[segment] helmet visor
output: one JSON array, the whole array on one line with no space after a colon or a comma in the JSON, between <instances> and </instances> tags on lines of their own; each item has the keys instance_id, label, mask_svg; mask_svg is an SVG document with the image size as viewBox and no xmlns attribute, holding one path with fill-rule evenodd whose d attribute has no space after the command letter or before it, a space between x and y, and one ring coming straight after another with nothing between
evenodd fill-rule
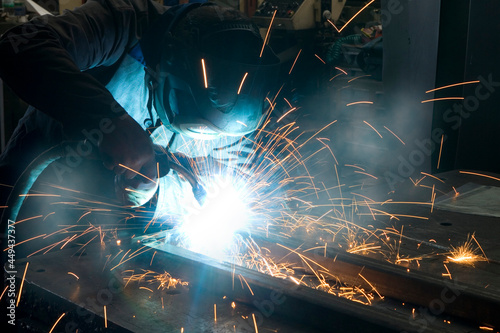
<instances>
[{"instance_id":1,"label":"helmet visor","mask_svg":"<svg viewBox=\"0 0 500 333\"><path fill-rule=\"evenodd\" d=\"M163 98L169 98L163 102L168 104L175 115L175 119L171 124L175 129L185 132L185 130L232 135L242 135L254 131L263 120L264 101L269 92L274 88L279 61L268 65L258 64L249 64L225 60L208 55L196 56L185 56L184 65L173 69L167 77L168 83L165 87Z\"/></svg>"}]
</instances>

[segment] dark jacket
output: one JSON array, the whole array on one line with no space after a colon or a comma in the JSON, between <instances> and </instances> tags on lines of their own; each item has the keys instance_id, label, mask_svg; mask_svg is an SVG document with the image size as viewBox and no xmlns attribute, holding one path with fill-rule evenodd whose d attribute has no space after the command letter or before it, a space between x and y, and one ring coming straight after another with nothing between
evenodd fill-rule
<instances>
[{"instance_id":1,"label":"dark jacket","mask_svg":"<svg viewBox=\"0 0 500 333\"><path fill-rule=\"evenodd\" d=\"M68 133L95 126L102 117L115 117L125 112L104 86L116 70L122 57L131 50L168 8L149 0L91 0L82 6L58 16L43 16L9 30L0 38L0 76L4 81L20 98L63 124L65 132Z\"/></svg>"}]
</instances>

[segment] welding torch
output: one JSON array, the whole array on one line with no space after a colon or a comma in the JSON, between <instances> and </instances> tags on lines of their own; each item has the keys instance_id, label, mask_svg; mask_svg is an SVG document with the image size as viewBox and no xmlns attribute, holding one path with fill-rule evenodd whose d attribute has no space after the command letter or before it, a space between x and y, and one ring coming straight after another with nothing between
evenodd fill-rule
<instances>
[{"instance_id":1,"label":"welding torch","mask_svg":"<svg viewBox=\"0 0 500 333\"><path fill-rule=\"evenodd\" d=\"M205 201L207 193L201 182L195 174L187 156L180 153L170 153L164 148L154 144L155 159L159 167L159 178L163 177L167 175L170 169L174 170L188 181L191 185L193 194L198 203L202 206Z\"/></svg>"},{"instance_id":2,"label":"welding torch","mask_svg":"<svg viewBox=\"0 0 500 333\"><path fill-rule=\"evenodd\" d=\"M45 151L32 161L17 180L10 194L7 202L7 206L2 215L2 224L6 222L6 218L15 222L19 212L28 193L42 172L52 163L67 156L68 147L74 148L84 143L80 141L70 142L65 141ZM205 189L196 176L189 163L189 158L183 154L170 153L167 149L160 146L154 145L155 157L158 164L160 177L166 176L170 170L174 170L190 183L192 187L193 195L201 206L204 202L206 195Z\"/></svg>"}]
</instances>

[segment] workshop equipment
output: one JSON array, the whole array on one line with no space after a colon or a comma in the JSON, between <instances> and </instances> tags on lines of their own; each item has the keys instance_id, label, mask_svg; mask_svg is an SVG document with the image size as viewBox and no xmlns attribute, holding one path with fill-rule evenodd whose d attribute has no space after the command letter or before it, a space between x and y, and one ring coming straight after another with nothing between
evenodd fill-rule
<instances>
[{"instance_id":1,"label":"workshop equipment","mask_svg":"<svg viewBox=\"0 0 500 333\"><path fill-rule=\"evenodd\" d=\"M349 280L360 282L359 274L363 274L371 284L382 292L391 291L391 295L371 305L365 305L318 290L277 278L240 266L218 261L197 253L164 243L165 234L141 236L138 240L102 248L98 243L84 249L85 256L70 249L30 259L30 269L20 309L32 303L44 301L56 313L65 311L70 314L75 326L83 329L93 324L92 330L104 327L103 305L107 306L107 326L123 332L179 332L181 325L187 331L232 332L253 332L252 312L258 319L260 331L273 330L297 333L322 332L418 332L424 327L425 332L437 333L470 332L477 327L477 319L496 325L499 302L483 291L455 281L447 283L425 274L407 273L404 268L343 252L329 250L325 258L321 253L310 256L322 264L329 262L329 266ZM162 293L149 284L151 292L126 281L122 274L128 271L144 272L141 268L151 271L167 271L177 278L189 282L189 291L182 290L169 294ZM422 309L439 300L447 300L456 297L456 302L445 303L458 317L432 310L428 317L415 318L412 309ZM282 256L273 240L256 237L256 242L263 246L271 246L277 257ZM97 262L98 266L104 264L105 269L89 276L86 271ZM120 250L124 248L137 255L124 262ZM211 306L216 303L219 311L215 322ZM297 245L285 240L277 241L293 248ZM233 301L237 302L235 311L228 306ZM417 305L408 301L407 296L417 301ZM304 275L310 270L304 263ZM68 271L80 277L78 282ZM473 322L462 321L469 316Z\"/></svg>"},{"instance_id":2,"label":"workshop equipment","mask_svg":"<svg viewBox=\"0 0 500 333\"><path fill-rule=\"evenodd\" d=\"M314 29L316 26L316 22L320 21L320 4L319 0L301 0L290 2L291 1L275 0L269 0L263 2L258 8L253 17L253 19L259 26L268 26L274 14L274 19L273 27L277 29L294 30L299 30Z\"/></svg>"}]
</instances>

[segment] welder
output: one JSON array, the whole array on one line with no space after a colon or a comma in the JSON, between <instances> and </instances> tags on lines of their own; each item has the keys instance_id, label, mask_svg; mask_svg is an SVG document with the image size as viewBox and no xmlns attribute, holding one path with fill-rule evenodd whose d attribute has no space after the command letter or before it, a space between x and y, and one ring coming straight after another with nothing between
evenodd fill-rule
<instances>
[{"instance_id":1,"label":"welder","mask_svg":"<svg viewBox=\"0 0 500 333\"><path fill-rule=\"evenodd\" d=\"M13 185L31 161L49 148L63 142L76 142L80 144L65 148L70 159L63 159L51 168L56 177L69 176L72 168L84 168L86 157L97 157L112 176L128 190L119 193L123 204L140 205L148 201L157 189L157 162L154 143L174 153L179 152L191 158L207 156L257 129L262 122L265 98L272 88L270 82L276 77L279 60L269 47L264 45L258 27L237 10L210 3L197 3L167 7L150 0L90 0L80 7L57 16L41 16L8 31L0 39L0 77L17 95L31 106L20 121L0 159L0 184ZM205 140L197 151L182 151L189 140ZM2 196L0 206L6 202L10 187L0 186Z\"/></svg>"}]
</instances>

